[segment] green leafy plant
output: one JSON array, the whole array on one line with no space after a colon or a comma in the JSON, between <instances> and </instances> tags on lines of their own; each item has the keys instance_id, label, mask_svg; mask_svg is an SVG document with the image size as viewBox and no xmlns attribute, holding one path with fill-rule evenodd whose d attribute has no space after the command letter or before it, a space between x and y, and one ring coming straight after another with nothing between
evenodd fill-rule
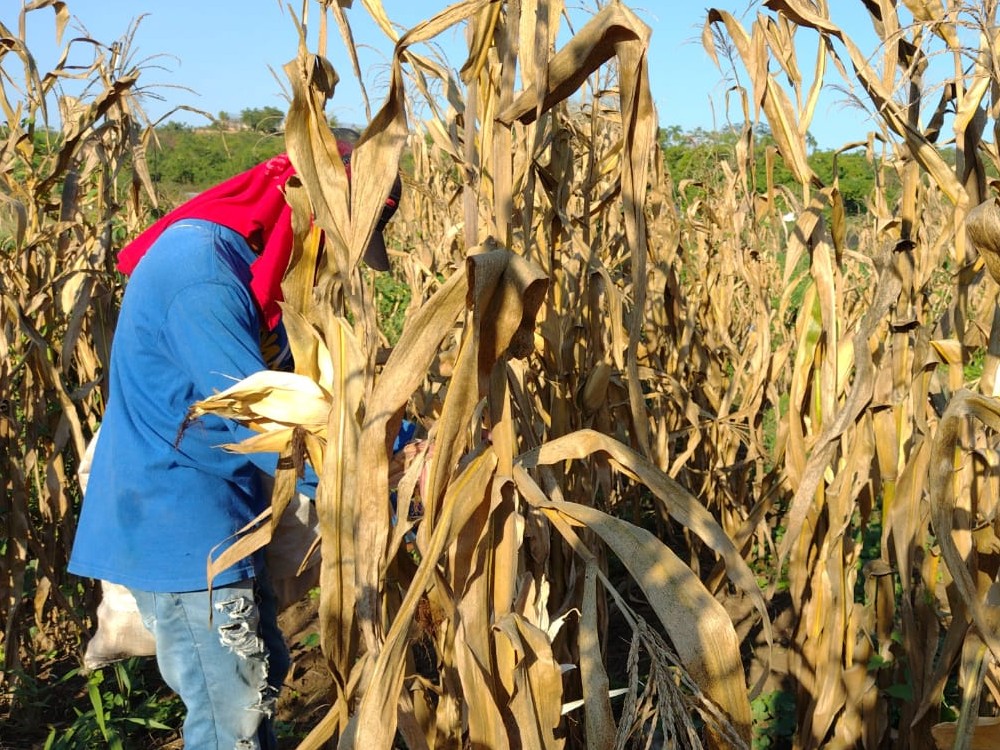
<instances>
[{"instance_id":1,"label":"green leafy plant","mask_svg":"<svg viewBox=\"0 0 1000 750\"><path fill-rule=\"evenodd\" d=\"M375 277L375 291L378 316L382 331L390 344L395 344L398 340L404 324L406 311L412 296L411 288L390 274L380 274Z\"/></svg>"},{"instance_id":2,"label":"green leafy plant","mask_svg":"<svg viewBox=\"0 0 1000 750\"><path fill-rule=\"evenodd\" d=\"M173 733L181 721L182 705L179 698L166 689L142 659L136 657L116 663L105 669L96 670L88 676L85 688L89 707L86 711L73 706L75 716L68 727L51 726L45 745L45 750L72 750L105 747L113 749L153 745L155 736L161 733ZM60 679L61 684L78 676L78 670L73 670Z\"/></svg>"},{"instance_id":3,"label":"green leafy plant","mask_svg":"<svg viewBox=\"0 0 1000 750\"><path fill-rule=\"evenodd\" d=\"M772 749L791 746L791 741L796 727L795 698L792 693L782 690L777 690L757 696L751 703L753 726L753 750Z\"/></svg>"}]
</instances>

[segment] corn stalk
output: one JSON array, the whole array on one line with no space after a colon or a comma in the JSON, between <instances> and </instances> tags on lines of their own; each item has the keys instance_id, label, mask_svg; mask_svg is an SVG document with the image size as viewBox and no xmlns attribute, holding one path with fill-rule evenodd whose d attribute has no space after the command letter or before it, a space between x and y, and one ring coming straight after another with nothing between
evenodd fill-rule
<instances>
[{"instance_id":1,"label":"corn stalk","mask_svg":"<svg viewBox=\"0 0 1000 750\"><path fill-rule=\"evenodd\" d=\"M120 233L131 231L146 221L151 185L145 168L144 149L151 134L135 94L140 70L128 52L136 27L110 47L91 39L76 39L67 46L52 71L40 72L26 44L25 28L29 14L53 13L57 43L64 33L70 14L64 3L44 0L22 6L16 30L0 25L0 104L5 116L0 132L0 459L2 557L0 563L1 683L19 672L34 673L47 652L84 629L86 622L75 621L87 590L70 584L64 571L73 536L78 495L73 467L99 420L103 404L103 374L106 370L120 284L114 271L112 247ZM83 47L93 52L84 66L68 58ZM60 128L51 127L53 103L58 103ZM72 96L63 91L64 83L81 92Z\"/></svg>"},{"instance_id":2,"label":"corn stalk","mask_svg":"<svg viewBox=\"0 0 1000 750\"><path fill-rule=\"evenodd\" d=\"M338 79L323 56L302 51L286 68L294 94L285 137L316 223L332 243L315 281L317 292L300 312L286 307L298 375L321 379L330 414L324 429L306 429L305 450L322 475L316 500L322 525L321 640L332 674L333 706L302 747L315 747L335 735L341 747L390 746L397 730L409 746L622 746L658 731L686 746L734 747L749 743L749 699L733 620L686 563L650 532L614 514L636 487L723 563L726 575L768 623L764 600L739 550L711 513L654 462L653 419L646 404L649 367L640 365L642 333L647 329L648 230L645 209L656 128L645 60L649 30L620 3L601 8L561 49L554 49L562 6L472 0L454 5L397 37L378 1L363 6L396 42L388 94L354 151L349 201L340 164L320 114ZM452 225L421 232L447 244L453 263L418 252L400 262L408 279L426 279L430 268L446 277L416 295L400 340L378 368L371 299L358 265L406 140L408 100L403 70L421 93L437 78L452 111L434 115L409 142L418 164L444 163L454 175ZM433 408L420 413L432 444L421 492L423 514L410 549L405 543L407 495L399 495L395 526L384 498L389 494L387 444L410 400ZM607 659L608 596L632 632L633 659L624 675L625 709L615 718ZM411 49L461 22L468 25L469 53L458 79ZM646 603L644 616L623 597L607 572L611 556L621 562ZM195 407L240 418L254 403L235 405L231 393ZM416 674L410 661L414 643L425 643L434 657L431 674ZM404 228L429 215L419 178ZM596 85L579 113L567 99ZM643 651L658 667L640 676L636 659ZM286 299L308 300L301 287L286 283ZM691 723L691 712L700 713L706 726L703 740ZM344 39L351 39L347 14L336 11ZM289 417L281 434L300 434ZM568 407L574 397L585 407L582 414ZM689 688L676 690L675 671Z\"/></svg>"},{"instance_id":3,"label":"corn stalk","mask_svg":"<svg viewBox=\"0 0 1000 750\"><path fill-rule=\"evenodd\" d=\"M931 728L949 676L965 683L982 672L982 650L968 629L969 612L977 613L995 569L974 555L977 519L992 518L990 494L970 461L956 473L939 458L931 440L953 444L953 432L935 437L941 407L962 385L966 350L987 344L971 321L988 331L994 318L991 292L980 283L982 266L965 236L966 217L984 198L983 165L991 150L981 140L994 106L993 52L997 29L994 3L865 2L879 45L875 53L862 49L836 22L837 12L826 3L768 0L748 31L730 14L710 10L709 24L722 24L749 76L749 97L771 126L778 153L799 178L805 209L788 241L787 258L809 254L810 284L798 316L788 414L779 426L789 507L779 522L786 528L778 562L788 561L788 581L795 610L791 670L797 688L800 747L934 747ZM882 174L897 177L902 192L898 205L890 208L876 193L871 204L872 232L859 234L858 253L848 253L843 210L836 184L824 185L808 165L805 139L828 64L868 99L877 131L866 145L871 152L879 138L884 145ZM811 81L804 81L790 40L804 29L815 33L819 44ZM957 747L968 747L977 723L978 689L963 703ZM870 292L857 300L862 316L852 313L848 281L857 271L869 266ZM929 67L938 56L955 62L930 101ZM952 112L956 165L949 164L940 146L945 112ZM928 294L943 263L952 268L953 291L944 299ZM949 516L933 498L946 474L958 501ZM979 583L947 595L939 578L967 578L970 564ZM893 733L886 695L899 700L899 735ZM880 531L879 543L865 550L865 534ZM940 535L953 533L965 562ZM992 389L992 367L981 385ZM973 614L980 638L985 622ZM942 726L936 736L957 736Z\"/></svg>"}]
</instances>

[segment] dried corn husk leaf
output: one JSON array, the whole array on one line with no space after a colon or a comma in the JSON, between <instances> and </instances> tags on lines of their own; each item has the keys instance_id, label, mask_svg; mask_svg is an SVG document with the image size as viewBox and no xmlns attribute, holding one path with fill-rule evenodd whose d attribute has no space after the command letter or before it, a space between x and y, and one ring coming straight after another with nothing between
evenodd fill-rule
<instances>
[{"instance_id":1,"label":"dried corn husk leaf","mask_svg":"<svg viewBox=\"0 0 1000 750\"><path fill-rule=\"evenodd\" d=\"M966 225L970 241L982 258L990 274L996 283L1000 284L1000 202L994 198L981 203L971 210L966 219Z\"/></svg>"},{"instance_id":2,"label":"dried corn husk leaf","mask_svg":"<svg viewBox=\"0 0 1000 750\"><path fill-rule=\"evenodd\" d=\"M933 443L930 463L929 490L933 525L943 557L964 605L980 637L996 659L1000 660L1000 637L997 632L1000 621L1000 608L985 601L985 592L980 591L965 559L954 539L955 492L953 486L963 461L961 454L963 431L969 417L973 417L994 431L1000 431L1000 401L963 389L953 396L941 420Z\"/></svg>"},{"instance_id":3,"label":"dried corn husk leaf","mask_svg":"<svg viewBox=\"0 0 1000 750\"><path fill-rule=\"evenodd\" d=\"M27 225L27 211L23 203L1 191L0 193L0 201L4 206L8 207L15 217L15 226L14 237L15 247L21 248L24 242Z\"/></svg>"},{"instance_id":4,"label":"dried corn husk leaf","mask_svg":"<svg viewBox=\"0 0 1000 750\"><path fill-rule=\"evenodd\" d=\"M579 403L586 413L593 413L605 403L607 399L608 388L612 371L611 364L603 361L597 363L592 369L588 375L583 388L579 396Z\"/></svg>"},{"instance_id":5,"label":"dried corn husk leaf","mask_svg":"<svg viewBox=\"0 0 1000 750\"><path fill-rule=\"evenodd\" d=\"M990 717L977 717L972 728L973 734L962 743L958 745L959 735L957 722L945 722L936 724L930 729L936 746L940 750L954 750L961 747L965 750L993 750L1000 745L1000 718Z\"/></svg>"},{"instance_id":6,"label":"dried corn husk leaf","mask_svg":"<svg viewBox=\"0 0 1000 750\"><path fill-rule=\"evenodd\" d=\"M309 378L317 383L324 391L333 392L336 377L331 354L319 330L302 314L290 306L282 305L282 321L287 335L296 373Z\"/></svg>"},{"instance_id":7,"label":"dried corn husk leaf","mask_svg":"<svg viewBox=\"0 0 1000 750\"><path fill-rule=\"evenodd\" d=\"M750 705L739 657L739 640L729 616L687 566L662 543L646 530L582 505L538 498L529 488L534 484L515 469L515 478L520 488L528 490L527 499L548 514L556 514L577 525L584 526L599 536L615 553L644 592L670 638L687 671L698 686L721 710L740 736L750 742Z\"/></svg>"},{"instance_id":8,"label":"dried corn husk leaf","mask_svg":"<svg viewBox=\"0 0 1000 750\"><path fill-rule=\"evenodd\" d=\"M464 470L449 484L442 501L441 512L426 545L421 548L424 555L399 608L372 667L369 684L380 686L378 690L369 690L363 696L356 715L356 729L353 736L340 740L344 750L355 747L383 747L391 744L395 731L399 691L402 687L405 665L404 650L408 641L408 633L418 602L433 581L437 562L466 522L473 509L467 499L486 496L496 468L496 455L488 449L469 461Z\"/></svg>"}]
</instances>

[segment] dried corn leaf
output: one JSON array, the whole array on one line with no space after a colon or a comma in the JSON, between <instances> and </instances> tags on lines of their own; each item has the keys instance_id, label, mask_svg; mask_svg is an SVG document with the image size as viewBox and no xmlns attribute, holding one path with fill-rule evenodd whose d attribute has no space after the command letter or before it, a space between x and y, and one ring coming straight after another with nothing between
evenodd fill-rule
<instances>
[{"instance_id":1,"label":"dried corn leaf","mask_svg":"<svg viewBox=\"0 0 1000 750\"><path fill-rule=\"evenodd\" d=\"M551 441L518 457L518 464L526 468L555 464L562 461L583 459L599 453L607 456L615 468L642 483L664 504L668 513L701 539L725 561L727 577L750 599L760 616L764 631L770 643L771 633L767 607L755 578L730 538L711 515L689 492L643 457L610 436L590 430L581 430Z\"/></svg>"},{"instance_id":2,"label":"dried corn leaf","mask_svg":"<svg viewBox=\"0 0 1000 750\"><path fill-rule=\"evenodd\" d=\"M449 484L443 499L440 515L425 546L421 546L423 557L385 637L385 641L375 658L368 683L379 687L367 691L362 698L356 716L356 732L347 745L342 738L341 745L345 750L354 747L382 747L390 745L395 732L398 698L402 685L405 665L404 650L407 644L409 629L420 598L433 582L437 564L442 555L465 524L474 506L467 499L486 496L496 468L496 455L489 449L471 459L463 471Z\"/></svg>"},{"instance_id":3,"label":"dried corn leaf","mask_svg":"<svg viewBox=\"0 0 1000 750\"><path fill-rule=\"evenodd\" d=\"M953 396L941 420L934 438L930 460L929 485L933 527L945 561L962 601L980 637L996 659L1000 659L1000 639L997 628L1000 617L1000 608L985 601L985 592L980 591L965 559L954 539L955 492L953 486L958 475L958 469L964 462L961 456L963 430L971 416L994 431L1000 431L1000 401L963 389Z\"/></svg>"},{"instance_id":4,"label":"dried corn leaf","mask_svg":"<svg viewBox=\"0 0 1000 750\"><path fill-rule=\"evenodd\" d=\"M739 655L739 642L731 620L725 610L711 595L686 564L674 555L672 551L646 530L583 505L558 501L536 499L530 491L526 498L549 515L558 515L597 534L615 553L645 594L669 636L685 668L698 686L721 710L740 736L749 742L750 734L750 707L746 684ZM517 470L514 478L523 489L527 486Z\"/></svg>"},{"instance_id":5,"label":"dried corn leaf","mask_svg":"<svg viewBox=\"0 0 1000 750\"><path fill-rule=\"evenodd\" d=\"M464 695L475 696L475 701L468 705L468 741L472 746L491 747L500 747L511 741L501 711L494 697L491 670L470 647L466 639L467 629L463 621L456 629L454 645L455 653L455 666L458 670Z\"/></svg>"},{"instance_id":6,"label":"dried corn leaf","mask_svg":"<svg viewBox=\"0 0 1000 750\"><path fill-rule=\"evenodd\" d=\"M286 312L292 310L303 316L311 305L316 285L316 272L323 242L322 233L319 228L312 223L312 208L306 191L298 182L297 178L293 178L285 187L285 198L291 209L293 241L292 253L281 286L284 300L283 308Z\"/></svg>"},{"instance_id":7,"label":"dried corn leaf","mask_svg":"<svg viewBox=\"0 0 1000 750\"><path fill-rule=\"evenodd\" d=\"M940 750L956 750L960 748L964 750L993 750L1000 745L1000 718L990 717L977 717L973 724L971 737L960 737L958 722L943 722L934 725L931 730L936 747Z\"/></svg>"},{"instance_id":8,"label":"dried corn leaf","mask_svg":"<svg viewBox=\"0 0 1000 750\"><path fill-rule=\"evenodd\" d=\"M835 409L828 406L822 415L822 430L813 443L787 515L787 532L779 549L780 560L784 562L793 544L802 542L801 531L820 485L837 451L837 440L859 417L871 398L874 388L874 366L869 342L880 327L898 298L901 282L894 269L883 261L873 298L853 337L854 378L844 398ZM798 355L793 375L798 388L805 393L814 368L815 347L821 332L828 332L828 325L836 325L835 321L819 323L816 319L819 308L818 299L808 318L803 321L802 336L810 340L809 354ZM793 425L797 430L801 415L793 420ZM801 403L801 396L796 396L792 403ZM802 448L807 443L803 438L798 437ZM840 367L835 357L833 368ZM827 399L832 400L834 394L827 394ZM837 382L835 377L826 382Z\"/></svg>"},{"instance_id":9,"label":"dried corn leaf","mask_svg":"<svg viewBox=\"0 0 1000 750\"><path fill-rule=\"evenodd\" d=\"M965 191L952 169L934 146L909 120L905 107L894 99L892 92L882 80L865 55L843 30L815 11L814 7L800 0L765 0L764 6L781 14L798 25L813 29L836 38L845 46L857 77L885 122L904 140L914 157L934 179L938 186L955 205L968 201ZM886 75L890 73L893 66L885 65ZM882 18L895 17L894 13L884 14Z\"/></svg>"},{"instance_id":10,"label":"dried corn leaf","mask_svg":"<svg viewBox=\"0 0 1000 750\"><path fill-rule=\"evenodd\" d=\"M498 619L493 628L509 640L515 652L514 679L515 689L511 699L511 708L518 730L518 739L522 746L541 749L560 748L565 744L554 735L561 719L562 695L562 680L561 671L553 656L549 636L515 613L506 613Z\"/></svg>"},{"instance_id":11,"label":"dried corn leaf","mask_svg":"<svg viewBox=\"0 0 1000 750\"><path fill-rule=\"evenodd\" d=\"M616 730L610 702L609 679L605 666L599 637L598 604L598 570L595 562L587 561L585 570L579 643L581 678L583 689L585 709L585 729L588 748L609 748L614 747Z\"/></svg>"},{"instance_id":12,"label":"dried corn leaf","mask_svg":"<svg viewBox=\"0 0 1000 750\"><path fill-rule=\"evenodd\" d=\"M334 136L327 124L324 109L326 101L332 96L339 78L329 61L317 55L303 54L283 66L292 86L293 98L286 117L285 140L289 157L308 196L314 222L325 234L327 264L345 274L353 267L348 264L348 245L351 223L350 218L348 181Z\"/></svg>"},{"instance_id":13,"label":"dried corn leaf","mask_svg":"<svg viewBox=\"0 0 1000 750\"><path fill-rule=\"evenodd\" d=\"M754 90L759 92L757 104L765 111L778 149L801 185L819 184L818 178L809 165L806 152L804 134L800 133L796 121L795 112L786 94L767 71L762 27L755 23L752 33L748 35L740 22L730 13L714 9L710 9L703 33L703 45L715 59L714 44L710 30L712 25L720 22L724 24L744 64L751 76Z\"/></svg>"},{"instance_id":14,"label":"dried corn leaf","mask_svg":"<svg viewBox=\"0 0 1000 750\"><path fill-rule=\"evenodd\" d=\"M365 387L363 375L368 360L348 322L327 309L321 328L331 355L334 378L334 408L330 409L327 427L328 443L316 496L317 513L320 521L322 566L320 576L321 591L319 608L321 644L340 688L349 683L355 663L357 643L355 624L357 545L356 540L357 496L359 456L358 443L360 428L358 417Z\"/></svg>"}]
</instances>

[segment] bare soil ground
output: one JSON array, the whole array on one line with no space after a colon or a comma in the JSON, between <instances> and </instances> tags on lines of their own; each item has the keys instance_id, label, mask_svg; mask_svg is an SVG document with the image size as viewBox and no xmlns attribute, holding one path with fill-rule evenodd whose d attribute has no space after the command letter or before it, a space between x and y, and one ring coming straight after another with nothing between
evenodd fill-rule
<instances>
[{"instance_id":1,"label":"bare soil ground","mask_svg":"<svg viewBox=\"0 0 1000 750\"><path fill-rule=\"evenodd\" d=\"M292 664L278 703L276 718L280 734L284 735L279 740L279 750L294 749L300 740L325 716L331 705L329 672L319 646L318 635L318 599L306 596L279 616L279 623L291 653Z\"/></svg>"}]
</instances>

